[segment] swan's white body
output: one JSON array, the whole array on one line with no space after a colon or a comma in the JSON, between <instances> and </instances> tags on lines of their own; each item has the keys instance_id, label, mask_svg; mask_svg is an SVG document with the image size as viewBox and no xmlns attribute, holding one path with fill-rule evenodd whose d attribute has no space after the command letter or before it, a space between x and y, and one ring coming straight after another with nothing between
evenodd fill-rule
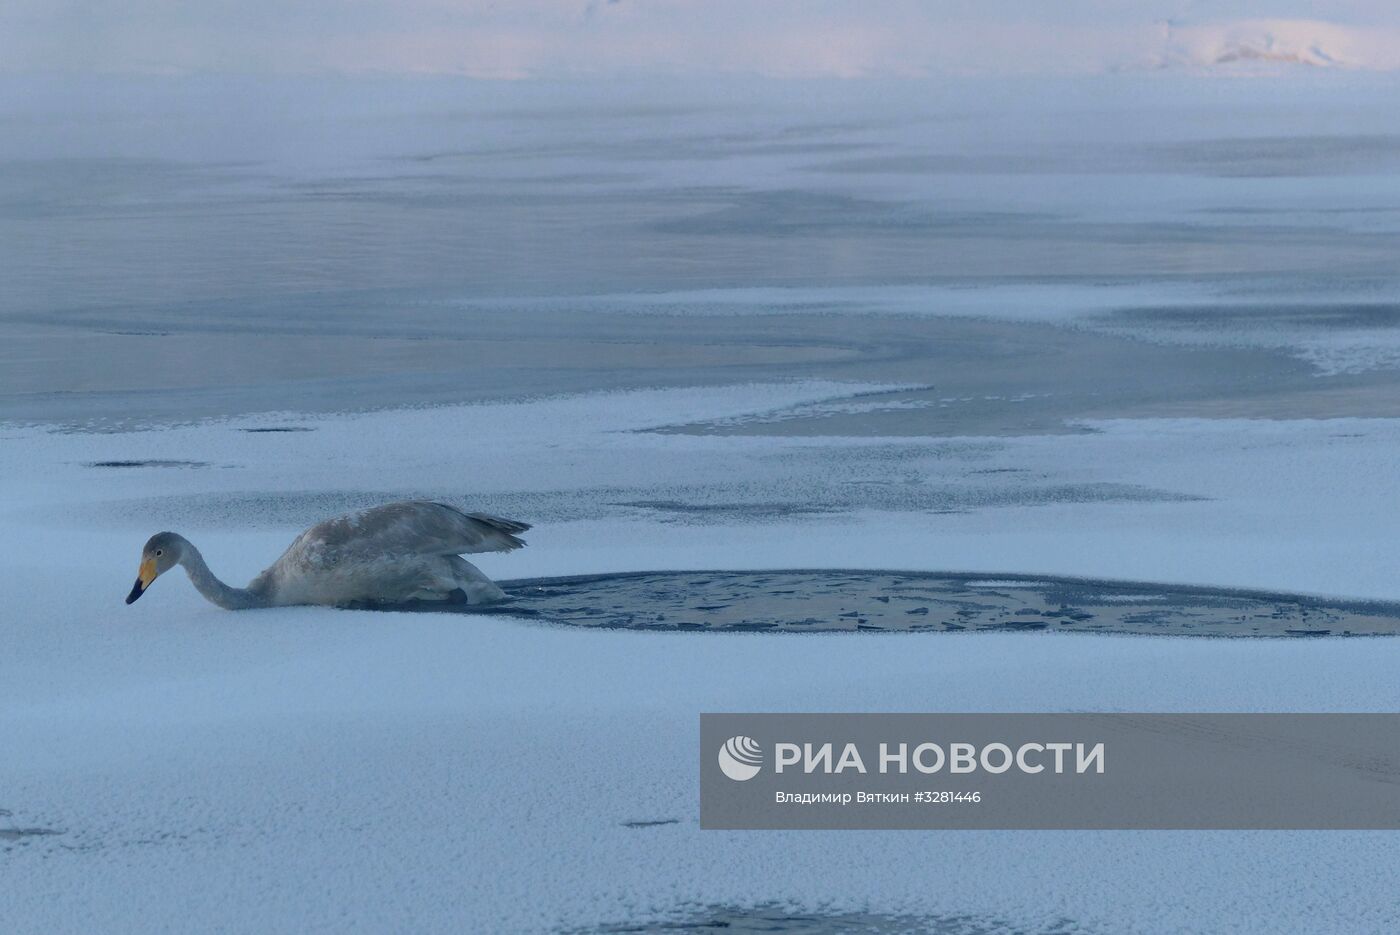
<instances>
[{"instance_id":1,"label":"swan's white body","mask_svg":"<svg viewBox=\"0 0 1400 935\"><path fill-rule=\"evenodd\" d=\"M146 543L141 574L127 603L139 598L154 577L175 564L183 565L197 589L210 601L228 609L312 604L316 605L399 604L411 601L442 601L458 599L475 605L500 600L505 593L461 554L520 549L525 543L514 535L531 528L526 524L481 513L465 513L449 505L428 501L400 501L326 520L304 531L275 562L244 588L229 587L214 576L193 544L173 533L159 533Z\"/></svg>"}]
</instances>

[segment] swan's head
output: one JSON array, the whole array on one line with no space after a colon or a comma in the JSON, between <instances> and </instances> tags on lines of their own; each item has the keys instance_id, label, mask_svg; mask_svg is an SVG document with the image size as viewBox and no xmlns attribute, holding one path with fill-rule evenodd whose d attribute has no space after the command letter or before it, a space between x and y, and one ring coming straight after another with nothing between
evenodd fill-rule
<instances>
[{"instance_id":1,"label":"swan's head","mask_svg":"<svg viewBox=\"0 0 1400 935\"><path fill-rule=\"evenodd\" d=\"M162 532L151 537L144 546L136 582L126 599L127 605L135 602L159 575L176 566L183 555L185 540L175 533Z\"/></svg>"}]
</instances>

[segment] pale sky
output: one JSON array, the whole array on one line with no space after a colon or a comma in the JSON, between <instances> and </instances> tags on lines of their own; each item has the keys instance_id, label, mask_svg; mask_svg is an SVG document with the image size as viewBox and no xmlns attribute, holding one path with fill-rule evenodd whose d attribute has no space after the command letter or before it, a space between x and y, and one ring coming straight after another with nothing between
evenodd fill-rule
<instances>
[{"instance_id":1,"label":"pale sky","mask_svg":"<svg viewBox=\"0 0 1400 935\"><path fill-rule=\"evenodd\" d=\"M1400 4L1391 0L1274 0L757 0L231 0L5 0L0 5L0 71L117 74L237 73L242 74L453 74L492 78L555 78L568 76L750 74L780 77L842 77L1102 72L1167 67L1199 68L1243 61L1369 69L1400 69Z\"/></svg>"}]
</instances>

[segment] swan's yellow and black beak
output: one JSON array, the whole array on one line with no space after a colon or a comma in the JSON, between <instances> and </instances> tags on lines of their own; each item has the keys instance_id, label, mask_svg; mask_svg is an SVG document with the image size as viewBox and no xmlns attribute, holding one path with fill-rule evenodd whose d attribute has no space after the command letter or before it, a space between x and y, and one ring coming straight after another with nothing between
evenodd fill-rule
<instances>
[{"instance_id":1,"label":"swan's yellow and black beak","mask_svg":"<svg viewBox=\"0 0 1400 935\"><path fill-rule=\"evenodd\" d=\"M125 601L126 604L130 605L140 598L157 576L156 561L152 558L145 558L139 568L137 580Z\"/></svg>"}]
</instances>

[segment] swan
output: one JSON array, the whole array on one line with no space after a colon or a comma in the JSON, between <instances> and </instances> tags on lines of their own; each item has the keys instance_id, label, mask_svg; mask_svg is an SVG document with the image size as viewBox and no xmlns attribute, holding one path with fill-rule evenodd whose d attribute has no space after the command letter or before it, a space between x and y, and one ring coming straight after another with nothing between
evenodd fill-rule
<instances>
[{"instance_id":1,"label":"swan","mask_svg":"<svg viewBox=\"0 0 1400 935\"><path fill-rule=\"evenodd\" d=\"M229 610L298 605L400 604L409 601L463 601L476 605L504 599L504 592L461 554L515 550L526 543L515 535L531 528L527 524L482 513L466 513L443 503L421 500L395 502L328 519L302 532L278 559L243 588L230 587L212 574L199 550L185 538L173 532L156 533L144 545L137 579L125 602L130 605L140 598L160 574L182 565L196 589L210 602Z\"/></svg>"}]
</instances>

